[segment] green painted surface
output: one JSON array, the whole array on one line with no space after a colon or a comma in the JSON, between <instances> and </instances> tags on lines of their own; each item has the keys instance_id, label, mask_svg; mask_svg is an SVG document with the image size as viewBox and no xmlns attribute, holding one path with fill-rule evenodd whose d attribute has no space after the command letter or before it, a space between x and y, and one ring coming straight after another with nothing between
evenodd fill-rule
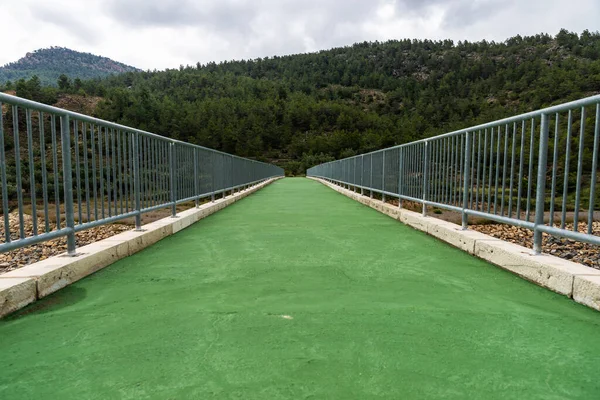
<instances>
[{"instance_id":1,"label":"green painted surface","mask_svg":"<svg viewBox=\"0 0 600 400\"><path fill-rule=\"evenodd\" d=\"M39 302L0 323L0 399L54 398L59 399L190 399L213 398L271 399L361 399L382 398L531 399L600 398L600 314L483 262L348 199L315 182L304 179L285 179L153 246Z\"/></svg>"}]
</instances>

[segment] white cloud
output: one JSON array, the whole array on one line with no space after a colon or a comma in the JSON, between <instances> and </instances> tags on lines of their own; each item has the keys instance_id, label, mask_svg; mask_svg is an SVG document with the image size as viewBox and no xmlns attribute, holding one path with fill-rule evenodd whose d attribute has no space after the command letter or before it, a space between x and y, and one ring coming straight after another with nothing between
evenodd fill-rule
<instances>
[{"instance_id":1,"label":"white cloud","mask_svg":"<svg viewBox=\"0 0 600 400\"><path fill-rule=\"evenodd\" d=\"M597 29L597 18L600 14L600 3L596 0L530 0L526 2L515 0L306 0L205 0L201 2L190 0L52 0L0 0L0 65L20 58L28 51L51 46L63 46L104 56L145 69L175 68L182 64L291 54L347 45L360 41L411 38L502 41L517 34L530 35L542 32L555 34L562 28L578 32Z\"/></svg>"}]
</instances>

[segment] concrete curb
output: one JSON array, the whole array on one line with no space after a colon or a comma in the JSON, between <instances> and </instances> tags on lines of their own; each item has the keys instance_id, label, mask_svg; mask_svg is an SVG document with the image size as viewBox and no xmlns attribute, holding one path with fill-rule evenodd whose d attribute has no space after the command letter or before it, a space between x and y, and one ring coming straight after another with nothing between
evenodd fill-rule
<instances>
[{"instance_id":1,"label":"concrete curb","mask_svg":"<svg viewBox=\"0 0 600 400\"><path fill-rule=\"evenodd\" d=\"M79 280L121 259L129 256L155 243L164 238L180 231L200 220L259 190L280 178L272 178L242 191L226 197L179 213L177 218L168 217L143 226L141 231L130 230L92 244L77 248L77 257L70 257L59 255L0 275L0 318L26 306Z\"/></svg>"},{"instance_id":2,"label":"concrete curb","mask_svg":"<svg viewBox=\"0 0 600 400\"><path fill-rule=\"evenodd\" d=\"M461 226L431 217L425 217L418 213L403 209L360 194L319 178L308 177L319 182L350 198L370 207L413 228L424 232L469 253L515 274L531 282L566 296L581 304L600 311L600 271L586 266L546 254L534 255L532 250L512 243L501 240L479 232L468 230L462 230Z\"/></svg>"},{"instance_id":3,"label":"concrete curb","mask_svg":"<svg viewBox=\"0 0 600 400\"><path fill-rule=\"evenodd\" d=\"M0 279L0 317L6 315L26 306L36 300L36 284L33 279L25 278L9 278L7 279Z\"/></svg>"}]
</instances>

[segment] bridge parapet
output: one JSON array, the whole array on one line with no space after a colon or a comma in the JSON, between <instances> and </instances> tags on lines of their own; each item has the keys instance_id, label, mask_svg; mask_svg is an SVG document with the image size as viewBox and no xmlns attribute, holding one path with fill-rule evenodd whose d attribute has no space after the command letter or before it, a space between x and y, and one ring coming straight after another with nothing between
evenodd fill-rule
<instances>
[{"instance_id":1,"label":"bridge parapet","mask_svg":"<svg viewBox=\"0 0 600 400\"><path fill-rule=\"evenodd\" d=\"M599 245L600 203L596 190L598 175L598 148L600 144L600 94L575 101L397 146L318 165L307 170L307 176L322 178L364 194L381 196L383 200L397 198L399 208L404 201L420 204L424 217L432 207L461 213L463 230L468 228L468 217L477 217L532 230L534 254L542 253L542 234Z\"/></svg>"},{"instance_id":2,"label":"bridge parapet","mask_svg":"<svg viewBox=\"0 0 600 400\"><path fill-rule=\"evenodd\" d=\"M178 204L194 201L197 207L201 199L221 197L278 176L283 176L283 170L276 166L244 158L169 138L141 130L0 93L0 192L4 226L0 246L2 252L61 237L66 237L68 255L76 255L75 233L94 227L130 218L135 218L136 229L141 230L141 215L163 208L171 208L172 217L176 217ZM9 215L13 208L18 222L16 232L11 231ZM26 230L26 213L32 214L32 229Z\"/></svg>"}]
</instances>

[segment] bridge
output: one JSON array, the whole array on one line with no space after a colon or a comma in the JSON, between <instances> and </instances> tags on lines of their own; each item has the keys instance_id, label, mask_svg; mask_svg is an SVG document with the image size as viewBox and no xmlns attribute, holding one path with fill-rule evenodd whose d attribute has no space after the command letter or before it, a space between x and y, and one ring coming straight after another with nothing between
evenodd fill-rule
<instances>
[{"instance_id":1,"label":"bridge","mask_svg":"<svg viewBox=\"0 0 600 400\"><path fill-rule=\"evenodd\" d=\"M179 163L174 147L188 145L168 143L164 150L133 158L131 175L115 161L117 178L110 181L112 201L84 189L92 174L73 174L77 182L66 183L63 194L73 190L71 214L60 236L125 217L139 220L139 236L153 231L140 218L157 207L166 207L176 216L164 220L180 224L197 210L209 210L213 203L223 209L101 269L0 319L1 398L234 398L594 398L600 391L594 371L600 360L600 313L584 306L382 214L391 214L411 202L427 207L456 207L465 200L445 201L465 189L442 191L458 179L441 182L417 169L417 152L407 153L413 168L379 169L346 169L344 180L331 165L308 171L317 181L304 178L275 179L282 173L266 165L260 174L237 175L233 184L227 182L235 168L224 174L222 165L201 164L193 149L187 161ZM54 237L52 226L35 237L17 237L4 243L9 250ZM496 191L498 213L490 212L492 219L529 222L524 212L517 213L499 212L504 192ZM560 234L594 243L594 235L584 231ZM113 126L139 150L130 127ZM351 197L367 199L376 211L333 191L322 182ZM483 213L490 202L486 196L485 206L459 207L465 213ZM69 246L75 257L62 257L68 261L86 258L84 249ZM152 177L151 172L164 161L176 166ZM4 97L27 110L43 106ZM92 146L83 147L84 129L77 128L80 149L92 150ZM488 191L488 186L482 183L464 197ZM149 168L135 167L138 160L155 159ZM21 212L30 195L12 203ZM86 202L98 199L98 218ZM191 202L191 211L180 212L175 206ZM175 195L169 188L188 187L186 194ZM531 218L545 203L531 203ZM453 164L471 165L466 154ZM219 170L222 186L210 186ZM428 182L438 184L438 197L428 188ZM543 219L526 227L540 231ZM95 127L109 125L103 121L87 121ZM358 165L355 158L337 164ZM133 199L129 208L116 206ZM146 193L135 189L149 183ZM1 145L4 173L6 153ZM43 200L38 207L55 206ZM464 182L466 173L454 172ZM549 180L558 180L550 168ZM389 203L394 194L401 203ZM397 191L388 190L394 180ZM124 186L134 190L125 196ZM69 115L79 122L85 117ZM46 113L64 112L45 108ZM384 186L375 186L379 176Z\"/></svg>"}]
</instances>

